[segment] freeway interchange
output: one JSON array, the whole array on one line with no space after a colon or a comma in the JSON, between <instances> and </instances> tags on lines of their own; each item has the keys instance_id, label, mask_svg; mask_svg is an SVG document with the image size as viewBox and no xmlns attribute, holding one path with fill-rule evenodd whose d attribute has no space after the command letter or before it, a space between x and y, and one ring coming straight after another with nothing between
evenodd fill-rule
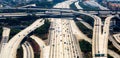
<instances>
[{"instance_id":1,"label":"freeway interchange","mask_svg":"<svg viewBox=\"0 0 120 58\"><path fill-rule=\"evenodd\" d=\"M40 58L84 58L83 55L83 54L79 46L79 40L83 40L87 41L92 44L92 58L107 58L107 53L115 58L119 58L120 55L113 51L107 48L108 46L108 41L109 39L118 50L119 48L119 46L113 39L114 36L115 38L119 43L119 34L116 34L111 37L109 37L110 33L109 29L110 25L111 22L110 22L113 17L117 17L115 16L110 16L105 19L105 23L103 24L101 18L95 15L85 13L81 11L80 12L71 10L70 11L66 10L61 10L63 11L62 14L60 10L60 12L53 12L54 14L58 14L61 16L58 18L53 17L48 21L52 22L50 24L49 33L48 37L49 43L48 45L40 38L34 35L29 36L38 44L41 51L40 54ZM24 38L33 31L44 24L44 19L40 18L42 19L37 19L36 21L26 28L24 29L14 36L8 41L8 37L6 41L4 37L5 36L9 37L10 30L8 27L7 30L3 31L3 36L1 44L2 49L0 51L0 58L16 58L17 50L19 46L22 46L23 50L23 58L34 58L34 52L33 48L29 42L27 42L27 41L22 44L21 43ZM94 24L93 28L91 27L90 29L93 29L93 34L92 39L87 37L76 25L74 20L72 19L76 16L73 15L75 15L79 17L81 15L85 15L90 17L94 20ZM1 12L0 17L5 17L9 16L14 17L26 16L29 14L23 13L2 13ZM66 1L61 3L54 6L54 8L70 8L69 5L76 1L69 0L71 1ZM42 13L44 14L38 13L35 14L37 15L45 15L43 14L51 15L48 10L48 12L46 13ZM4 47L2 46L5 42L5 46ZM65 17L63 16L67 16L67 18ZM83 24L85 23L86 26L86 24L84 21ZM52 16L56 16L54 15L52 15ZM71 15L71 17L68 16ZM103 25L103 29L102 26L102 24Z\"/></svg>"}]
</instances>

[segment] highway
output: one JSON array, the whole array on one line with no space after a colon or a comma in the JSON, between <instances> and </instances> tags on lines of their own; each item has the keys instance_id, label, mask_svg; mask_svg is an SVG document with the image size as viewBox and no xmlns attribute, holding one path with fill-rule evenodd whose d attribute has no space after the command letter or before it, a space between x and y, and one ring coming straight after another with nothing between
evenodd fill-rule
<instances>
[{"instance_id":1,"label":"highway","mask_svg":"<svg viewBox=\"0 0 120 58\"><path fill-rule=\"evenodd\" d=\"M114 16L107 17L104 24L105 24L103 28L103 33L102 30L102 24L101 19L97 16L89 14L88 14L81 12L76 12L80 14L89 16L93 18L94 20L94 28L90 27L90 25L83 21L79 21L83 24L90 29L93 29L93 36L92 40L85 35L76 25L73 19L71 18L51 18L51 23L49 31L49 38L48 36L49 41L49 45L47 46L44 41L40 38L34 35L30 36L32 39L36 41L39 46L40 50L41 50L40 57L41 58L83 58L82 53L79 46L78 40L83 40L83 39L89 42L90 43L92 43L92 57L95 58L107 58L107 53L111 55L116 58L117 58L120 56L113 51L109 50L108 49L108 43L109 33L110 21ZM16 58L17 49L21 42L29 33L33 31L37 28L44 24L44 20L40 19L37 19L32 25L28 26L28 27L17 34L12 38L11 39L4 47L5 47L1 52L0 56L1 56L0 58ZM24 58L34 58L34 54L32 48L28 42L26 42L22 45L24 52ZM54 8L70 8L69 5L76 1L72 0L68 1L67 1L59 3L54 6ZM1 17L8 16L6 17L13 16L26 16L29 14L23 13L11 13L5 14L7 13L2 13L0 16ZM112 39L110 37L110 41L112 41L113 45L118 49L120 49L119 45ZM113 37L119 42L119 38L118 37L119 35ZM63 15L74 15L71 13L63 13ZM59 14L59 15L62 13L57 12L53 12L53 14ZM78 7L77 8L81 8L79 7L77 2L74 4ZM48 13L51 11L47 11L49 12L45 12L49 15L51 15L51 13ZM38 13L37 13L36 15L42 15ZM9 33L6 35L9 36ZM75 11L72 12L76 13ZM6 42L8 40L7 38ZM9 32L8 30L7 32ZM2 41L4 41L3 39ZM117 56L114 56L115 55Z\"/></svg>"},{"instance_id":2,"label":"highway","mask_svg":"<svg viewBox=\"0 0 120 58\"><path fill-rule=\"evenodd\" d=\"M109 9L101 5L95 1L94 0L90 0L82 2L85 3L83 4L92 8L96 8L102 10L109 10Z\"/></svg>"},{"instance_id":3,"label":"highway","mask_svg":"<svg viewBox=\"0 0 120 58\"><path fill-rule=\"evenodd\" d=\"M102 24L101 19L97 16L88 14L81 12L79 12L80 14L89 16L94 19L94 25L93 32L92 45L92 54L93 58L100 57L104 57L102 58L106 57L105 58L107 57L107 54L102 50L105 50L106 48L103 49L104 45L104 41L103 40L105 39L102 38L101 40L102 35L101 32L102 34L101 30L103 30L101 28Z\"/></svg>"},{"instance_id":4,"label":"highway","mask_svg":"<svg viewBox=\"0 0 120 58\"><path fill-rule=\"evenodd\" d=\"M109 40L112 41L113 45L119 50L120 48L118 43L117 45L117 43L109 34L109 32L110 22L113 17L116 17L114 16L110 16L106 18L105 21L103 29L103 33L102 36L104 40L103 43L104 41L104 47L102 47L106 49L102 50L106 53L107 53L108 39L109 35L110 36Z\"/></svg>"},{"instance_id":5,"label":"highway","mask_svg":"<svg viewBox=\"0 0 120 58\"><path fill-rule=\"evenodd\" d=\"M116 34L113 35L113 36L118 43L120 43L120 33Z\"/></svg>"},{"instance_id":6,"label":"highway","mask_svg":"<svg viewBox=\"0 0 120 58\"><path fill-rule=\"evenodd\" d=\"M103 47L104 46L100 46L103 45L103 41L102 43L103 39L101 39L101 27L102 23L100 18L96 16L92 15L93 16L89 15L94 19L94 26L93 31L92 44L92 54L93 58L100 57L106 57L102 51Z\"/></svg>"},{"instance_id":7,"label":"highway","mask_svg":"<svg viewBox=\"0 0 120 58\"><path fill-rule=\"evenodd\" d=\"M23 44L22 43L23 54L23 58L27 58L27 54L28 54L26 46Z\"/></svg>"},{"instance_id":8,"label":"highway","mask_svg":"<svg viewBox=\"0 0 120 58\"><path fill-rule=\"evenodd\" d=\"M91 17L94 19L94 25L93 32L92 45L92 54L93 58L100 57L106 58L107 57L107 53L105 51L108 51L106 49L106 48L103 49L104 45L104 40L103 42L104 38L101 39L102 35L101 33L103 32L101 32L102 28L101 30L102 23L100 18L96 16L83 13L80 13ZM103 50L104 50L105 50L104 52ZM107 44L107 43L106 42L106 44Z\"/></svg>"},{"instance_id":9,"label":"highway","mask_svg":"<svg viewBox=\"0 0 120 58\"><path fill-rule=\"evenodd\" d=\"M120 56L120 55L113 51L109 49L108 50L108 54L110 55L114 58L119 58Z\"/></svg>"},{"instance_id":10,"label":"highway","mask_svg":"<svg viewBox=\"0 0 120 58\"><path fill-rule=\"evenodd\" d=\"M82 9L80 10L84 9L79 5L79 1L78 1L74 3L77 9Z\"/></svg>"},{"instance_id":11,"label":"highway","mask_svg":"<svg viewBox=\"0 0 120 58\"><path fill-rule=\"evenodd\" d=\"M97 16L88 14L81 12L79 12L80 14L89 16L93 18L94 20L94 25L93 32L92 45L92 54L93 58L100 57L104 57L102 58L106 57L105 58L107 57L107 53L106 55L103 50L107 48L105 48L103 49L104 44L103 39L104 38L101 39L102 34L100 33L102 33L101 30L102 23L100 18ZM89 39L89 38L85 36L82 32L78 32L84 35L83 36L77 35L75 35L81 38L85 37L88 38L84 40L86 40ZM73 24L72 23L72 25L73 25ZM76 29L76 28L75 27L75 29ZM77 31L76 30L76 32L77 32ZM88 41L89 41L90 40L88 40Z\"/></svg>"},{"instance_id":12,"label":"highway","mask_svg":"<svg viewBox=\"0 0 120 58\"><path fill-rule=\"evenodd\" d=\"M3 27L2 38L2 39L0 43L0 54L1 52L4 48L8 41L9 40L10 28L6 27Z\"/></svg>"},{"instance_id":13,"label":"highway","mask_svg":"<svg viewBox=\"0 0 120 58\"><path fill-rule=\"evenodd\" d=\"M102 36L101 32L102 34L101 30L102 22L101 24L101 19L96 17L93 18L96 19L94 22L93 34L92 43L92 51L93 55L92 53L93 58L99 57L106 58L107 56L107 55L103 50L107 48L104 48L104 44L105 45L103 40L104 40L102 37Z\"/></svg>"},{"instance_id":14,"label":"highway","mask_svg":"<svg viewBox=\"0 0 120 58\"><path fill-rule=\"evenodd\" d=\"M20 17L29 15L26 13L0 13L0 17L9 17L13 16L14 17L15 16Z\"/></svg>"},{"instance_id":15,"label":"highway","mask_svg":"<svg viewBox=\"0 0 120 58\"><path fill-rule=\"evenodd\" d=\"M114 58L119 58L120 56L120 55L113 51L109 49L107 50L107 54L108 54ZM91 38L90 40L85 40L88 41L91 45L91 40L92 42ZM109 38L110 41L114 41L115 40L111 40L114 38ZM112 44L114 45L118 47L120 46L117 46L116 44ZM113 42L115 43L117 42ZM119 49L120 49L120 48L119 48Z\"/></svg>"},{"instance_id":16,"label":"highway","mask_svg":"<svg viewBox=\"0 0 120 58\"><path fill-rule=\"evenodd\" d=\"M103 48L105 49L101 50L106 54L104 55L107 55L108 43L109 33L110 21L114 16L110 16L106 18L104 24L102 36L103 42L102 40L103 44Z\"/></svg>"},{"instance_id":17,"label":"highway","mask_svg":"<svg viewBox=\"0 0 120 58\"><path fill-rule=\"evenodd\" d=\"M18 7L18 8L22 8L31 7L36 7L36 4L29 4L27 5Z\"/></svg>"},{"instance_id":18,"label":"highway","mask_svg":"<svg viewBox=\"0 0 120 58\"><path fill-rule=\"evenodd\" d=\"M79 4L79 2L75 2L75 7L76 5L77 9L83 9Z\"/></svg>"},{"instance_id":19,"label":"highway","mask_svg":"<svg viewBox=\"0 0 120 58\"><path fill-rule=\"evenodd\" d=\"M73 15L77 13L73 11L74 10L71 10L67 9L69 10L64 9L65 8L68 7L69 8L68 6L70 5L66 5L66 7L65 7L61 6L65 4L64 2L64 4L60 4L62 5L58 7L58 8L62 8L62 7L64 8L62 9L56 10L50 10L46 11L46 10L40 12L26 13L0 13L0 18L11 17L22 17L32 15L30 16L34 15L39 16L54 17L61 17L59 16L66 17L73 17L76 15ZM97 14L105 16L107 16L111 14L117 14L117 13L110 11L79 11L82 12L92 14ZM65 3L70 3L69 4L74 2L67 2ZM57 6L53 6L56 7L57 8ZM76 12L78 13L80 12ZM50 11L51 11L51 12L50 13Z\"/></svg>"},{"instance_id":20,"label":"highway","mask_svg":"<svg viewBox=\"0 0 120 58\"><path fill-rule=\"evenodd\" d=\"M71 30L72 26L70 24L70 18L68 21L68 17L66 20L66 18L62 19L58 18L53 18L55 19L52 19L49 31L49 35L50 45L50 49L49 58L83 58L81 51L79 47L79 46L78 42L73 33L72 28ZM64 2L59 3L53 7L56 8L70 8L70 4L71 4L76 1L69 0Z\"/></svg>"},{"instance_id":21,"label":"highway","mask_svg":"<svg viewBox=\"0 0 120 58\"><path fill-rule=\"evenodd\" d=\"M53 11L55 12L51 11L52 12L45 11L47 12L42 12L28 13L0 13L0 18L2 19L3 17L3 19L7 17L23 17L30 16L34 16L34 15L39 17L40 15L40 19L42 17L48 18L46 17L53 17L51 18L56 17L61 17L59 18L64 17L74 17L73 13L72 12L60 11Z\"/></svg>"},{"instance_id":22,"label":"highway","mask_svg":"<svg viewBox=\"0 0 120 58\"><path fill-rule=\"evenodd\" d=\"M104 52L104 54L106 54L107 55L107 44L108 44L109 26L110 26L110 21L114 16L111 16L106 18L105 24L103 28L103 33L102 36L104 40L102 41L101 42L99 41L101 44L100 44L103 48L100 49L103 49L103 50L100 50L101 52ZM84 38L80 37L79 35L77 35L79 39L80 38L80 41L82 39L86 40L91 43L91 41L87 39L84 39L84 38L87 38L85 36L83 36ZM117 49L120 49L118 44L116 44L116 42L113 42L113 40L110 40L115 44L113 44L114 46L117 47ZM113 53L108 53L109 54L111 55L112 54L113 57L115 57L115 56L113 56L113 54L116 54L113 52ZM111 51L108 51L108 52L111 52ZM78 30L76 28L75 29ZM104 43L102 44L102 43ZM116 56L116 57L118 57ZM94 23L95 23L95 22ZM100 29L101 29L101 28ZM99 47L100 48L100 47ZM104 49L103 49L104 48Z\"/></svg>"},{"instance_id":23,"label":"highway","mask_svg":"<svg viewBox=\"0 0 120 58\"><path fill-rule=\"evenodd\" d=\"M34 35L29 36L34 40L36 41L36 42L39 46L41 52L40 53L40 58L48 58L49 56L49 52L49 47L46 46L45 42L40 38ZM46 48L47 48L48 48L47 50ZM45 56L45 54L46 54L46 55Z\"/></svg>"},{"instance_id":24,"label":"highway","mask_svg":"<svg viewBox=\"0 0 120 58\"><path fill-rule=\"evenodd\" d=\"M50 58L82 58L82 54L80 53L80 49L78 43L78 42L74 36L71 29L70 21L65 19L52 19L55 21L51 22L50 31L49 32L51 37L49 38L50 40Z\"/></svg>"},{"instance_id":25,"label":"highway","mask_svg":"<svg viewBox=\"0 0 120 58\"><path fill-rule=\"evenodd\" d=\"M117 42L113 37L113 35L112 37L110 34L109 39L112 43L114 47L118 49L120 52L120 46Z\"/></svg>"},{"instance_id":26,"label":"highway","mask_svg":"<svg viewBox=\"0 0 120 58\"><path fill-rule=\"evenodd\" d=\"M120 56L120 55L113 51L109 49L107 50L107 54L108 54L113 57L115 58L119 58ZM79 41L84 40L90 43L91 45L92 41L91 38L85 39L86 37L75 36L79 38L78 39ZM116 43L114 39L113 41L113 38L109 37L109 39L117 49L120 49L120 48L119 44Z\"/></svg>"},{"instance_id":27,"label":"highway","mask_svg":"<svg viewBox=\"0 0 120 58\"><path fill-rule=\"evenodd\" d=\"M37 19L35 22L23 30L21 31L13 37L11 39L5 47L3 51L1 52L2 54L1 53L1 58L15 58L16 56L16 52L19 45L24 38L25 37L30 33L39 27L44 24L44 20L40 19Z\"/></svg>"},{"instance_id":28,"label":"highway","mask_svg":"<svg viewBox=\"0 0 120 58\"><path fill-rule=\"evenodd\" d=\"M0 8L0 10L26 10L24 11L29 10L33 10L36 11L34 10L38 11L36 10L41 11L43 10L44 11L51 11L63 9L66 10L72 10L68 8L48 8L50 9L46 8L28 8L16 7L18 8L12 7L14 8ZM59 4L59 3L58 2L58 4Z\"/></svg>"},{"instance_id":29,"label":"highway","mask_svg":"<svg viewBox=\"0 0 120 58\"><path fill-rule=\"evenodd\" d=\"M28 50L29 54L29 58L34 58L34 52L32 47L29 42L26 41L25 43L27 47L28 46L29 49Z\"/></svg>"},{"instance_id":30,"label":"highway","mask_svg":"<svg viewBox=\"0 0 120 58\"><path fill-rule=\"evenodd\" d=\"M26 41L23 45L22 43L23 53L23 58L34 58L34 54L33 49L29 42Z\"/></svg>"}]
</instances>

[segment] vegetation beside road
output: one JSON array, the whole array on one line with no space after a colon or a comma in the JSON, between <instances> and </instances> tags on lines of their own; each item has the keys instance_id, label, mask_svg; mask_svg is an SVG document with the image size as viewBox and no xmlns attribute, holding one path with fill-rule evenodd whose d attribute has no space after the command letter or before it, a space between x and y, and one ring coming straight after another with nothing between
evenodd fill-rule
<instances>
[{"instance_id":1,"label":"vegetation beside road","mask_svg":"<svg viewBox=\"0 0 120 58\"><path fill-rule=\"evenodd\" d=\"M46 40L48 37L48 33L50 25L50 24L49 20L46 19L44 23L44 25L43 25L35 30L36 31L33 31L34 34L40 37L44 40Z\"/></svg>"},{"instance_id":2,"label":"vegetation beside road","mask_svg":"<svg viewBox=\"0 0 120 58\"><path fill-rule=\"evenodd\" d=\"M78 21L76 21L76 24L80 30L90 38L92 38L92 33L93 31L89 29L80 22Z\"/></svg>"},{"instance_id":3,"label":"vegetation beside road","mask_svg":"<svg viewBox=\"0 0 120 58\"><path fill-rule=\"evenodd\" d=\"M82 40L83 41L79 41L79 43L81 50L84 54L83 56L86 58L91 58L92 56L92 51L91 53L92 49L92 45L86 41Z\"/></svg>"},{"instance_id":4,"label":"vegetation beside road","mask_svg":"<svg viewBox=\"0 0 120 58\"><path fill-rule=\"evenodd\" d=\"M15 57L17 58L23 58L23 48L21 47L17 49L17 53L18 51L17 55L20 55Z\"/></svg>"}]
</instances>

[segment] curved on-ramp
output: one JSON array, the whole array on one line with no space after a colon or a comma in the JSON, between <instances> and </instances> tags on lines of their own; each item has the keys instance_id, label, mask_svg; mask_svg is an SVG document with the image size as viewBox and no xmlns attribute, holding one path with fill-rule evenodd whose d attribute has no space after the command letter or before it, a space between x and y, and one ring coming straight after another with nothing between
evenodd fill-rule
<instances>
[{"instance_id":1,"label":"curved on-ramp","mask_svg":"<svg viewBox=\"0 0 120 58\"><path fill-rule=\"evenodd\" d=\"M0 43L0 54L1 52L4 48L4 47L7 43L9 39L10 30L11 29L7 27L3 27L2 38L2 39Z\"/></svg>"},{"instance_id":2,"label":"curved on-ramp","mask_svg":"<svg viewBox=\"0 0 120 58\"><path fill-rule=\"evenodd\" d=\"M32 47L29 42L26 41L26 42L22 44L23 52L23 58L34 58L34 52Z\"/></svg>"},{"instance_id":3,"label":"curved on-ramp","mask_svg":"<svg viewBox=\"0 0 120 58\"><path fill-rule=\"evenodd\" d=\"M100 41L103 41L103 39L101 39L101 27L102 25L101 18L99 18L99 17L94 15L88 14L81 12L77 12L80 14L90 16L92 19L93 17L94 23L93 33L92 44L92 56L95 57L97 56L95 55L102 54L106 53L102 51L103 49L103 44L102 46L100 45L104 43ZM107 55L108 54L105 54L105 58ZM72 11L75 13L78 13L74 11ZM103 57L104 57L104 56L103 55Z\"/></svg>"},{"instance_id":4,"label":"curved on-ramp","mask_svg":"<svg viewBox=\"0 0 120 58\"><path fill-rule=\"evenodd\" d=\"M109 31L108 28L110 23L111 18L113 18L114 16L111 16L106 19L107 21L105 22L104 28L105 30L104 30L104 33ZM110 55L115 58L119 58L120 57L120 55L109 49L105 51ZM83 34L84 35L83 38L82 38L82 36L80 37L80 35L76 35L78 38L80 38L80 40L83 39L89 42L89 43L93 43L91 42L91 39L86 37L88 37ZM75 26L73 23L71 24ZM106 30L105 28L107 28ZM78 31L80 31L79 29ZM107 45L107 42L106 42ZM77 30L77 29L75 28ZM108 36L106 35L106 36ZM87 39L86 38L87 38ZM118 46L117 46L118 47Z\"/></svg>"},{"instance_id":5,"label":"curved on-ramp","mask_svg":"<svg viewBox=\"0 0 120 58\"><path fill-rule=\"evenodd\" d=\"M113 36L118 43L120 43L120 33L116 34L113 35Z\"/></svg>"},{"instance_id":6,"label":"curved on-ramp","mask_svg":"<svg viewBox=\"0 0 120 58\"><path fill-rule=\"evenodd\" d=\"M45 42L40 38L34 35L31 35L33 36L29 36L34 40L35 40L37 44L38 44L41 51L40 56L40 58L45 58L44 54L44 52L45 54L44 49L46 46ZM49 53L49 52L48 51L48 53Z\"/></svg>"},{"instance_id":7,"label":"curved on-ramp","mask_svg":"<svg viewBox=\"0 0 120 58\"><path fill-rule=\"evenodd\" d=\"M41 19L36 20L33 24L32 24L17 34L12 38L11 39L5 47L5 48L2 53L1 56L1 58L15 58L16 56L16 52L19 45L24 38L26 36L37 28L44 24L44 21Z\"/></svg>"},{"instance_id":8,"label":"curved on-ramp","mask_svg":"<svg viewBox=\"0 0 120 58\"><path fill-rule=\"evenodd\" d=\"M23 45L22 43L23 53L23 58L34 58L34 52L32 47L29 42L26 41Z\"/></svg>"},{"instance_id":9,"label":"curved on-ramp","mask_svg":"<svg viewBox=\"0 0 120 58\"><path fill-rule=\"evenodd\" d=\"M113 51L109 49L107 50L107 54L108 54L113 57L115 58L119 58L120 56L120 55ZM90 39L88 40L87 40L91 45L92 41L91 39ZM81 39L82 39L82 38L81 37Z\"/></svg>"},{"instance_id":10,"label":"curved on-ramp","mask_svg":"<svg viewBox=\"0 0 120 58\"><path fill-rule=\"evenodd\" d=\"M109 36L109 40L112 42L113 46L119 50L120 50L120 45L116 42L112 36Z\"/></svg>"}]
</instances>

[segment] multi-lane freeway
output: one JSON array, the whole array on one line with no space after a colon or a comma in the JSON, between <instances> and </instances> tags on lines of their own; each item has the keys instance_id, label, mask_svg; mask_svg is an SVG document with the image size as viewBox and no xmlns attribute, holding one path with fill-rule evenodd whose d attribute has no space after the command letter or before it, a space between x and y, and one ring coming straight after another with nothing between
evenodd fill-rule
<instances>
[{"instance_id":1,"label":"multi-lane freeway","mask_svg":"<svg viewBox=\"0 0 120 58\"><path fill-rule=\"evenodd\" d=\"M52 23L51 21L50 35L51 36L53 37L50 37L50 58L82 58L82 53L80 53L80 49L78 45L78 42L74 36L72 30L71 29L70 20L62 19L55 19Z\"/></svg>"},{"instance_id":2,"label":"multi-lane freeway","mask_svg":"<svg viewBox=\"0 0 120 58\"><path fill-rule=\"evenodd\" d=\"M82 54L78 44L78 42L73 33L72 28L71 30L72 27L70 23L70 20L72 19L67 20L66 18L60 19L62 18L59 19L56 18L52 19L52 20L49 32L50 47L50 55L49 53L50 56L48 57L53 58L82 58ZM71 4L76 1L66 1L61 3L60 3L54 6L54 8L70 8L70 4Z\"/></svg>"},{"instance_id":3,"label":"multi-lane freeway","mask_svg":"<svg viewBox=\"0 0 120 58\"><path fill-rule=\"evenodd\" d=\"M110 21L114 16L107 17L105 20L105 22L103 28L103 32L102 29L102 24L103 24L101 20L102 19L97 16L93 15L82 12L64 10L62 14L61 11L59 10L58 10L54 12L52 11L48 11L41 13L37 13L34 15L43 15L45 14L54 16L59 14L60 15L74 15L79 13L81 15L86 15L92 17L94 20L94 28L88 26L91 26L87 23L83 21L82 22L84 25L90 29L93 29L93 35L92 40L85 35L81 30L79 30L74 21L73 18L50 18L51 20L49 31L49 37L48 35L49 43L47 46L44 41L40 38L34 35L30 36L33 40L35 40L39 46L40 51L41 50L40 54L40 58L83 58L83 55L80 47L79 46L78 40L83 40L83 39L89 42L90 43L92 43L92 57L95 58L107 58L107 53L111 55L116 58L119 58L119 55L113 51L109 50L108 51L107 45L108 47L109 30L110 25ZM40 19L39 19L34 22L34 23L23 30L10 39L10 41L4 46L4 50L3 48L0 55L0 58L16 58L17 49L21 42L26 36L37 28L44 24L44 20ZM24 52L23 56L24 54L23 58L34 58L34 52L31 46L28 42L25 42L22 46ZM73 0L67 0L69 1L62 2L55 5L54 8L67 8L69 9L71 4L75 2L76 2L75 4L77 8L81 8L82 9L79 5L79 3ZM26 16L31 14L25 13L2 13L1 12L0 17L19 16ZM110 38L110 42L111 40L113 44L118 50L120 48L118 44L112 39L114 38ZM4 32L8 32L7 34L3 32L3 37L4 39L4 34L5 36L9 36L9 34L10 29L6 29L9 30ZM114 34L115 39L119 42L119 33L116 37ZM3 42L6 43L8 39L8 37L6 41L2 40L2 44ZM20 9L24 9L26 8L22 8ZM73 17L75 16L70 16ZM53 15L54 14L56 15Z\"/></svg>"}]
</instances>

